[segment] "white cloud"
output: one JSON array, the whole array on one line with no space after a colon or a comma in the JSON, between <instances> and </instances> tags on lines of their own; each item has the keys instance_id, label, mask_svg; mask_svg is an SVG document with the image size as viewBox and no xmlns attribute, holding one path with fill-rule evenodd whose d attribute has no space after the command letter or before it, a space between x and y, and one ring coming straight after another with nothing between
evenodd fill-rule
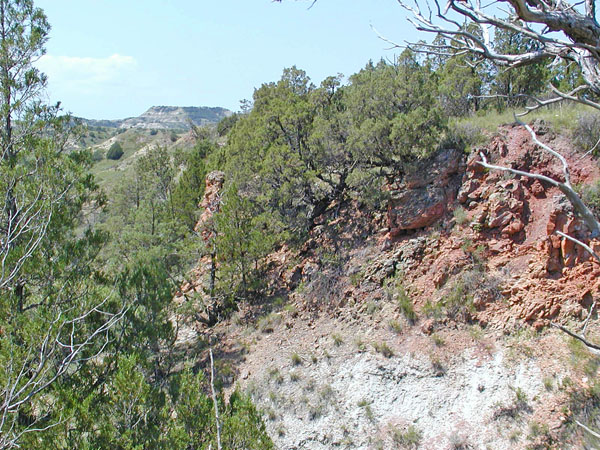
<instances>
[{"instance_id":1,"label":"white cloud","mask_svg":"<svg viewBox=\"0 0 600 450\"><path fill-rule=\"evenodd\" d=\"M137 62L134 57L115 54L105 58L58 56L46 54L36 64L40 70L48 75L50 86L68 86L81 92L96 92L109 85L126 83L137 67Z\"/></svg>"}]
</instances>

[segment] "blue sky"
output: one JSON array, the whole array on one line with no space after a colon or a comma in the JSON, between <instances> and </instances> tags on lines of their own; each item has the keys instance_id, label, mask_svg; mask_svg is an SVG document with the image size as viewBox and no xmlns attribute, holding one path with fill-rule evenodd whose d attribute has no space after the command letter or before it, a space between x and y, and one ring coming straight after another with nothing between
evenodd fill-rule
<instances>
[{"instance_id":1,"label":"blue sky","mask_svg":"<svg viewBox=\"0 0 600 450\"><path fill-rule=\"evenodd\" d=\"M309 10L310 2L289 0L279 4L265 0L37 0L36 5L44 9L52 27L46 55L37 64L49 77L49 101L61 101L65 110L86 118L119 118L139 115L152 105L205 106L221 106L238 111L240 100L252 97L254 88L263 83L279 79L284 68L294 65L305 70L316 84L329 75L341 73L347 76L359 70L369 59L392 58L397 51L388 50L389 45L377 37L371 24L382 34L398 42L416 39L415 32L405 19L405 14L395 0L320 0Z\"/></svg>"}]
</instances>

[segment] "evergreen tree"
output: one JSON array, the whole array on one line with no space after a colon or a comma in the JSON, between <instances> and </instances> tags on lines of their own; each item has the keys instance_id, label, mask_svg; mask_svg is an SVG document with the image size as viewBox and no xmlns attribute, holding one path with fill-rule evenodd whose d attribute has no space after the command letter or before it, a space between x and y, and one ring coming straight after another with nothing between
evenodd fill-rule
<instances>
[{"instance_id":1,"label":"evergreen tree","mask_svg":"<svg viewBox=\"0 0 600 450\"><path fill-rule=\"evenodd\" d=\"M111 145L106 155L106 158L112 160L118 160L123 156L124 152L121 145L117 142L116 142Z\"/></svg>"},{"instance_id":2,"label":"evergreen tree","mask_svg":"<svg viewBox=\"0 0 600 450\"><path fill-rule=\"evenodd\" d=\"M274 242L274 234L269 232L269 226L268 215L261 213L249 198L242 196L235 184L231 184L226 190L222 197L220 210L215 217L215 247L214 251L217 259L218 275L219 280L218 289L230 298L246 298L260 288L260 272L259 262L272 249Z\"/></svg>"},{"instance_id":3,"label":"evergreen tree","mask_svg":"<svg viewBox=\"0 0 600 450\"><path fill-rule=\"evenodd\" d=\"M381 60L377 65L370 63L362 70L351 77L347 95L347 107L351 115L352 125L348 141L360 154L360 158L366 165L378 168L389 177L396 178L404 174L416 160L431 155L436 151L441 137L446 127L447 119L442 112L438 102L437 77L427 63L421 64L414 53L407 49L393 65Z\"/></svg>"},{"instance_id":4,"label":"evergreen tree","mask_svg":"<svg viewBox=\"0 0 600 450\"><path fill-rule=\"evenodd\" d=\"M102 197L96 196L94 180L86 173L91 160L87 152L65 151L65 145L72 130L71 118L58 116L58 106L45 106L40 99L46 85L46 77L32 65L44 52L49 26L44 13L29 0L0 0L0 158L0 199L0 301L0 388L3 400L0 406L0 448L13 448L35 431L56 425L61 421L60 413L55 413L49 394L65 376L75 373L101 349L107 335L121 316L119 305L109 305L103 283L99 282L92 263L105 237L90 230L74 233L83 204L99 205ZM102 312L96 309L102 304Z\"/></svg>"},{"instance_id":5,"label":"evergreen tree","mask_svg":"<svg viewBox=\"0 0 600 450\"><path fill-rule=\"evenodd\" d=\"M496 68L493 78L492 87L492 93L506 98L500 100L499 105L520 106L527 104L528 97L540 93L547 84L549 77L549 73L546 67L547 61L542 60L536 63L507 70L503 68ZM520 33L503 29L496 29L494 39L494 48L498 53L516 55L522 54L533 51L540 46L539 42Z\"/></svg>"}]
</instances>

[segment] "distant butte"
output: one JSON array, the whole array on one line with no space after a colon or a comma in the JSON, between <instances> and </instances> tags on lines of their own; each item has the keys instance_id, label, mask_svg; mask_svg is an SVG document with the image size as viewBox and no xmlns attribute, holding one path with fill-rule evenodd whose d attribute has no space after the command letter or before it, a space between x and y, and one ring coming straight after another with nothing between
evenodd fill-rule
<instances>
[{"instance_id":1,"label":"distant butte","mask_svg":"<svg viewBox=\"0 0 600 450\"><path fill-rule=\"evenodd\" d=\"M84 123L91 127L97 127L120 128L127 129L131 128L150 129L174 129L185 130L190 128L190 124L197 125L204 125L217 123L222 119L233 113L227 109L219 107L190 107L168 106L153 106L139 116L130 118L111 120L99 120L80 118Z\"/></svg>"}]
</instances>

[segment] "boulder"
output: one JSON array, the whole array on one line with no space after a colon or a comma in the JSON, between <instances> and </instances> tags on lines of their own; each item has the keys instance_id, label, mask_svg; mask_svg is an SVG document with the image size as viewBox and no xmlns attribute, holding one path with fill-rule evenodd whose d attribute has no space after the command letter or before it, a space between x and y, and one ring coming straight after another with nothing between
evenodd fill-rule
<instances>
[{"instance_id":1,"label":"boulder","mask_svg":"<svg viewBox=\"0 0 600 450\"><path fill-rule=\"evenodd\" d=\"M406 175L402 183L396 187L388 187L391 199L388 205L388 225L391 236L396 236L404 230L409 230L422 228L432 225L446 213L448 205L456 199L457 192L460 185L464 168L462 152L452 149L440 150L435 156L421 162L410 174Z\"/></svg>"}]
</instances>

